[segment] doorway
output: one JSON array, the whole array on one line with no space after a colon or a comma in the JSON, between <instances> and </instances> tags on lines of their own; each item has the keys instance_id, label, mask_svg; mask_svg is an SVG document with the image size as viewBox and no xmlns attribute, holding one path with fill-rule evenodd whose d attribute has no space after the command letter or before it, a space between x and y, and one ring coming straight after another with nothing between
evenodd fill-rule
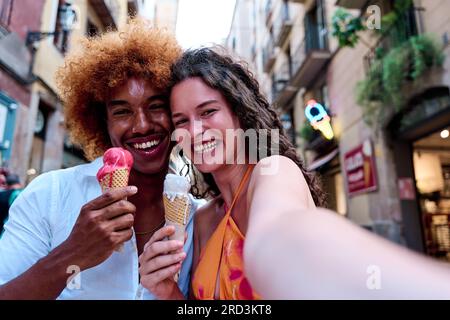
<instances>
[{"instance_id":1,"label":"doorway","mask_svg":"<svg viewBox=\"0 0 450 320\"><path fill-rule=\"evenodd\" d=\"M431 256L445 260L450 261L450 139L449 135L450 130L450 126L445 128L413 142L413 160L415 179L416 183L417 197L422 218L422 225L426 252Z\"/></svg>"},{"instance_id":2,"label":"doorway","mask_svg":"<svg viewBox=\"0 0 450 320\"><path fill-rule=\"evenodd\" d=\"M449 139L446 135L449 129L450 109L450 91L448 87L432 87L409 101L409 106L395 116L387 127L388 137L394 157L398 185L406 185L399 182L410 181L411 191L411 196L406 196L399 187L399 199L401 208L403 229L403 235L409 248L445 260L449 260L448 251L448 237L448 224L449 218L446 197L448 185L448 166L450 154Z\"/></svg>"},{"instance_id":3,"label":"doorway","mask_svg":"<svg viewBox=\"0 0 450 320\"><path fill-rule=\"evenodd\" d=\"M27 173L27 183L31 182L37 176L42 173L45 149L46 139L47 138L48 120L52 110L50 106L41 99L40 101L35 123L33 140L30 158Z\"/></svg>"}]
</instances>

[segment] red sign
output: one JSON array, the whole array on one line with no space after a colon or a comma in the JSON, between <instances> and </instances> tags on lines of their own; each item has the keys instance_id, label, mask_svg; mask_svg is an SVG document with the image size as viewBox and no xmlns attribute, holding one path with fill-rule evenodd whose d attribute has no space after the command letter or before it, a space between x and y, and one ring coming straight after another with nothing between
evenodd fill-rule
<instances>
[{"instance_id":1,"label":"red sign","mask_svg":"<svg viewBox=\"0 0 450 320\"><path fill-rule=\"evenodd\" d=\"M412 178L399 178L398 180L399 198L402 200L415 200L415 192L414 183Z\"/></svg>"},{"instance_id":2,"label":"red sign","mask_svg":"<svg viewBox=\"0 0 450 320\"><path fill-rule=\"evenodd\" d=\"M374 153L371 141L366 139L361 145L344 154L344 166L349 196L353 196L358 194L377 190L377 183L376 168L374 158Z\"/></svg>"}]
</instances>

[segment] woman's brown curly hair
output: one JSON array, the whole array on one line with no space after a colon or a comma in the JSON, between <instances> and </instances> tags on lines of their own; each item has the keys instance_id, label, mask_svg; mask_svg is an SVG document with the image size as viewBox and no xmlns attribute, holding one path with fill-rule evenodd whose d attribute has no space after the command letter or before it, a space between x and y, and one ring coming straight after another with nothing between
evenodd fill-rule
<instances>
[{"instance_id":1,"label":"woman's brown curly hair","mask_svg":"<svg viewBox=\"0 0 450 320\"><path fill-rule=\"evenodd\" d=\"M66 124L72 141L80 146L83 150L87 159L92 160L101 155L112 145L107 131L105 102L112 89L124 83L127 79L134 77L148 79L155 88L163 90L167 88L170 78L170 67L181 54L181 48L172 34L167 31L155 28L141 18L134 18L120 30L106 33L97 37L82 39L79 47L68 55L65 60L65 64L56 72L56 80L60 97L64 103Z\"/></svg>"},{"instance_id":2,"label":"woman's brown curly hair","mask_svg":"<svg viewBox=\"0 0 450 320\"><path fill-rule=\"evenodd\" d=\"M295 148L286 135L282 124L275 110L260 91L258 82L245 64L233 60L230 56L216 52L220 48L201 48L193 50L186 51L180 59L172 66L172 75L171 88L182 81L192 77L199 77L212 88L220 91L229 103L233 111L237 116L243 130L252 129L267 129L268 141L272 141L270 129L276 129L279 133L279 154L289 158L294 161L304 175L316 206L325 206L325 194L321 189L319 181L315 174L306 170L301 159L297 155ZM208 185L205 191L201 193L201 180L194 174L196 180L191 191L195 197L217 196L220 192L211 174L204 174L203 179ZM262 155L272 156L272 148L260 142L258 136L258 161ZM261 153L260 148L266 149Z\"/></svg>"}]
</instances>

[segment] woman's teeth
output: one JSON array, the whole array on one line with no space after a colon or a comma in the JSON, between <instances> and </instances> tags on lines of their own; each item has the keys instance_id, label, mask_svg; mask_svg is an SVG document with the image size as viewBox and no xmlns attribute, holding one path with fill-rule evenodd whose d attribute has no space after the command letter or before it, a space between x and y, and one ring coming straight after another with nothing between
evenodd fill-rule
<instances>
[{"instance_id":1,"label":"woman's teeth","mask_svg":"<svg viewBox=\"0 0 450 320\"><path fill-rule=\"evenodd\" d=\"M131 146L136 149L148 149L154 146L159 144L160 142L160 140L154 140L144 143L135 143Z\"/></svg>"},{"instance_id":2,"label":"woman's teeth","mask_svg":"<svg viewBox=\"0 0 450 320\"><path fill-rule=\"evenodd\" d=\"M217 146L217 142L215 141L211 141L213 142L210 142L195 146L194 149L194 151L198 153L202 153L211 152Z\"/></svg>"}]
</instances>

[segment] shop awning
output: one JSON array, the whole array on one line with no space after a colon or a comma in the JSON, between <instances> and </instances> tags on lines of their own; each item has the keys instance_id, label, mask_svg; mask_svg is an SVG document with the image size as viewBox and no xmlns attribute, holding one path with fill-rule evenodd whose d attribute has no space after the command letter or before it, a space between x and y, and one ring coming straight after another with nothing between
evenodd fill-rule
<instances>
[{"instance_id":1,"label":"shop awning","mask_svg":"<svg viewBox=\"0 0 450 320\"><path fill-rule=\"evenodd\" d=\"M313 161L307 168L308 171L312 171L317 169L321 167L329 162L338 154L339 150L340 149L336 148L332 150L332 151L325 155Z\"/></svg>"}]
</instances>

